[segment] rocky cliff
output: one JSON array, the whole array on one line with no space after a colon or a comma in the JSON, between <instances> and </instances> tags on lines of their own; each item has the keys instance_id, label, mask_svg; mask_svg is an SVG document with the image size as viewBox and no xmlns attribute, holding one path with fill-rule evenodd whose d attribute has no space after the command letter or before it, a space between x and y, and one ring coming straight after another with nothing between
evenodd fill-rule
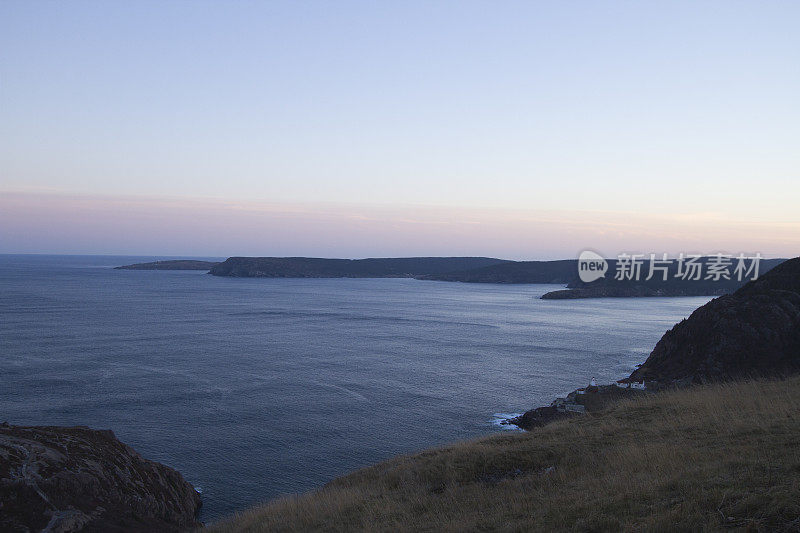
<instances>
[{"instance_id":1,"label":"rocky cliff","mask_svg":"<svg viewBox=\"0 0 800 533\"><path fill-rule=\"evenodd\" d=\"M77 531L108 532L181 531L201 525L194 518L201 504L199 494L178 472L161 464L143 458L131 448L119 441L111 431L100 431L82 427L26 427L1 424L0 429L0 531L39 531L58 532Z\"/></svg>"},{"instance_id":2,"label":"rocky cliff","mask_svg":"<svg viewBox=\"0 0 800 533\"><path fill-rule=\"evenodd\" d=\"M745 285L734 293L715 299L693 312L690 317L677 324L662 337L644 364L630 375L630 380L643 381L699 383L757 376L783 375L800 371L800 258L793 258L775 267L762 277Z\"/></svg>"}]
</instances>

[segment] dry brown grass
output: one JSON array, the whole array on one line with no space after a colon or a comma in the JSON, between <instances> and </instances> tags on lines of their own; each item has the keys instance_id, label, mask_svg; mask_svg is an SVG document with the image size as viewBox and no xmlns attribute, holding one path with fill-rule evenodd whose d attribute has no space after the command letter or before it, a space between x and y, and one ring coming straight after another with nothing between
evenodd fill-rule
<instances>
[{"instance_id":1,"label":"dry brown grass","mask_svg":"<svg viewBox=\"0 0 800 533\"><path fill-rule=\"evenodd\" d=\"M599 414L561 421L528 433L502 434L397 458L347 475L312 493L280 499L242 513L225 522L210 526L209 532L314 531L524 531L693 531L731 529L800 531L800 378L778 381L759 381L699 387L625 401Z\"/></svg>"}]
</instances>

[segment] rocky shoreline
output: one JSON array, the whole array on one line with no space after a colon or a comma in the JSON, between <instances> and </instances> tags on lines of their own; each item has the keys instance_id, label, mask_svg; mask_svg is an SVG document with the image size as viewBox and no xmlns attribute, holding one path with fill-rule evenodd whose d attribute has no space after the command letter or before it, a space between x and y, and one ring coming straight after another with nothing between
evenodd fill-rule
<instances>
[{"instance_id":1,"label":"rocky shoreline","mask_svg":"<svg viewBox=\"0 0 800 533\"><path fill-rule=\"evenodd\" d=\"M501 425L513 425L525 430L543 426L554 421L573 417L602 410L616 401L636 397L653 392L659 388L654 384L648 390L643 383L631 383L623 384L619 383L610 385L592 385L574 390L565 396L557 398L549 405L532 409L517 417L507 419L500 422Z\"/></svg>"},{"instance_id":2,"label":"rocky shoreline","mask_svg":"<svg viewBox=\"0 0 800 533\"><path fill-rule=\"evenodd\" d=\"M680 287L660 288L655 288L644 285L622 286L612 286L608 285L584 288L565 289L547 292L540 299L551 300L598 298L625 298L648 297L682 297L705 296L719 296L731 293L733 288L727 286L716 288L705 285L692 286L688 284Z\"/></svg>"},{"instance_id":3,"label":"rocky shoreline","mask_svg":"<svg viewBox=\"0 0 800 533\"><path fill-rule=\"evenodd\" d=\"M689 385L765 377L783 377L800 373L800 256L780 263L758 279L747 283L733 293L711 300L665 333L647 359L628 377L612 385L593 386L578 389L546 406L530 410L518 417L501 422L527 429L541 426L552 421L602 409L617 400L667 388L681 388Z\"/></svg>"}]
</instances>

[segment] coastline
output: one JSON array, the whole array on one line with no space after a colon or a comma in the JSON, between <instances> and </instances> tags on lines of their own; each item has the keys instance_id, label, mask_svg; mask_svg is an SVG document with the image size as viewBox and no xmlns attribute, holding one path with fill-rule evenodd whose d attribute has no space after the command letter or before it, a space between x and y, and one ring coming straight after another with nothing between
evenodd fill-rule
<instances>
[{"instance_id":1,"label":"coastline","mask_svg":"<svg viewBox=\"0 0 800 533\"><path fill-rule=\"evenodd\" d=\"M645 394L652 394L658 390L657 384L652 383L650 388L646 388L645 384L628 383L623 385L619 383L614 384L598 385L591 385L574 390L563 397L558 397L548 405L531 409L518 416L508 418L500 423L504 425L513 425L525 430L541 427L555 421L571 418L589 413L595 413L603 410L618 401L640 397Z\"/></svg>"},{"instance_id":2,"label":"coastline","mask_svg":"<svg viewBox=\"0 0 800 533\"><path fill-rule=\"evenodd\" d=\"M718 530L751 526L762 530L794 530L800 516L794 470L800 426L796 405L800 400L800 377L778 380L723 383L663 391L628 399L596 414L559 420L530 431L498 432L489 436L404 455L352 472L308 493L273 500L207 526L209 533L325 530L329 531L418 530L462 531L480 529L548 531L690 530Z\"/></svg>"},{"instance_id":3,"label":"coastline","mask_svg":"<svg viewBox=\"0 0 800 533\"><path fill-rule=\"evenodd\" d=\"M515 285L561 285L565 288L544 293L540 299L551 300L613 298L721 296L735 292L748 281L728 277L711 281L706 278L684 279L677 274L677 263L671 262L664 279L640 280L605 277L586 283L578 278L578 261L572 259L548 261L515 261L485 257L415 257L348 259L338 259L307 257L230 257L220 262L189 260L167 260L118 266L117 270L207 270L212 276L243 278L411 278L421 280L484 284ZM760 267L762 275L786 260L785 259L763 259ZM609 268L613 270L616 260L608 260ZM643 271L647 270L649 262L645 260L641 266ZM700 264L710 262L710 258L706 256Z\"/></svg>"}]
</instances>

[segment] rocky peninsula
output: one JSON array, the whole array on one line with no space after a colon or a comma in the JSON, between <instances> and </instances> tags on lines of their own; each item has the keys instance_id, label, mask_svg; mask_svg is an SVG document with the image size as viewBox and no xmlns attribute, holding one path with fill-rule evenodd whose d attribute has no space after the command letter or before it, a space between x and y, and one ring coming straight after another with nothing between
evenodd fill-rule
<instances>
[{"instance_id":1,"label":"rocky peninsula","mask_svg":"<svg viewBox=\"0 0 800 533\"><path fill-rule=\"evenodd\" d=\"M131 264L115 267L115 269L122 270L201 270L208 271L220 262L203 261L199 260L161 260L152 262Z\"/></svg>"}]
</instances>

